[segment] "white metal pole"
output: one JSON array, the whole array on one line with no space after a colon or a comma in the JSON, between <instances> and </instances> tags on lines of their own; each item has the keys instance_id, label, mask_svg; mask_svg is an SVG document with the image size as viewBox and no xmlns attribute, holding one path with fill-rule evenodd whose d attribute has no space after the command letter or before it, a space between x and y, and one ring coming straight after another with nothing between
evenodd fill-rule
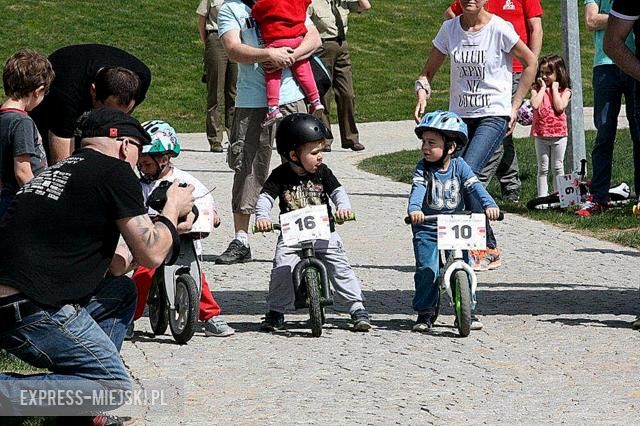
<instances>
[{"instance_id":1,"label":"white metal pole","mask_svg":"<svg viewBox=\"0 0 640 426\"><path fill-rule=\"evenodd\" d=\"M562 21L564 48L564 56L571 81L572 89L572 97L567 111L568 125L568 152L571 157L571 161L574 171L580 170L581 160L586 158L586 153L584 131L584 111L582 91L579 26L578 5L576 0L561 0Z\"/></svg>"}]
</instances>

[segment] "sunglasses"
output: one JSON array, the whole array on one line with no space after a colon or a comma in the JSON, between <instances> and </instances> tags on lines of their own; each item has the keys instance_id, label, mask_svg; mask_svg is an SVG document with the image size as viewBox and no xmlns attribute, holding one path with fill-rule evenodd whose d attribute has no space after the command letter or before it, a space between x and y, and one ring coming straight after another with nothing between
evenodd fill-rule
<instances>
[{"instance_id":1,"label":"sunglasses","mask_svg":"<svg viewBox=\"0 0 640 426\"><path fill-rule=\"evenodd\" d=\"M140 143L134 140L129 137L120 137L115 139L118 141L122 141L122 142L126 141L131 144L132 144L138 148L140 150L142 146Z\"/></svg>"}]
</instances>

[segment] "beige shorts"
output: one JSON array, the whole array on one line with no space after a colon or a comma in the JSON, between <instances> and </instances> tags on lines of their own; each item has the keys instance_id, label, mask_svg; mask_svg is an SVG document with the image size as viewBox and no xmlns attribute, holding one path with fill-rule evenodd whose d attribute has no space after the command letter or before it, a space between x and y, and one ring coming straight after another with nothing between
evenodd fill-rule
<instances>
[{"instance_id":1,"label":"beige shorts","mask_svg":"<svg viewBox=\"0 0 640 426\"><path fill-rule=\"evenodd\" d=\"M227 157L228 166L235 172L232 190L232 213L253 214L259 194L270 172L270 162L277 123L263 129L261 125L268 108L236 108ZM303 100L287 104L281 105L280 109L285 116L295 112L306 112L306 106Z\"/></svg>"}]
</instances>

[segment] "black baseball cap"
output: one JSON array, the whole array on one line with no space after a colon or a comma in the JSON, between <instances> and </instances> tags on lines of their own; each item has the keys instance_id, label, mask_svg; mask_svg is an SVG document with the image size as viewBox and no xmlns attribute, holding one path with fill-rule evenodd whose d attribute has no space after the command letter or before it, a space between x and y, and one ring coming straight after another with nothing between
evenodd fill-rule
<instances>
[{"instance_id":1,"label":"black baseball cap","mask_svg":"<svg viewBox=\"0 0 640 426\"><path fill-rule=\"evenodd\" d=\"M140 124L138 120L126 113L118 109L110 108L100 108L89 112L78 119L76 134L80 139L92 137L107 137L111 138L128 137L136 138L143 145L147 145L151 143L151 139L149 135Z\"/></svg>"}]
</instances>

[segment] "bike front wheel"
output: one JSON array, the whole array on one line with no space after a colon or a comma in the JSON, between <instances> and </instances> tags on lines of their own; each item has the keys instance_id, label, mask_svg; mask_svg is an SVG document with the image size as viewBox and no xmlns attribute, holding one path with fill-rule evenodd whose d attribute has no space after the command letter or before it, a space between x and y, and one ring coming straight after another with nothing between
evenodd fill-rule
<instances>
[{"instance_id":1,"label":"bike front wheel","mask_svg":"<svg viewBox=\"0 0 640 426\"><path fill-rule=\"evenodd\" d=\"M161 335L165 333L168 327L169 322L168 307L167 299L164 287L164 280L162 279L163 273L161 268L159 268L153 278L150 290L147 299L147 304L149 308L149 317L151 328L155 336L156 335Z\"/></svg>"},{"instance_id":2,"label":"bike front wheel","mask_svg":"<svg viewBox=\"0 0 640 426\"><path fill-rule=\"evenodd\" d=\"M304 272L304 277L307 293L310 318L311 329L313 337L320 337L322 333L322 326L324 319L323 310L320 303L320 273L313 267L307 267Z\"/></svg>"},{"instance_id":3,"label":"bike front wheel","mask_svg":"<svg viewBox=\"0 0 640 426\"><path fill-rule=\"evenodd\" d=\"M453 294L455 315L457 327L459 332L462 337L466 337L470 334L471 326L471 292L469 278L466 272L462 270L457 270L452 278L451 289Z\"/></svg>"},{"instance_id":4,"label":"bike front wheel","mask_svg":"<svg viewBox=\"0 0 640 426\"><path fill-rule=\"evenodd\" d=\"M187 343L192 337L196 328L199 304L199 297L197 285L194 279L188 274L181 274L176 280L175 298L174 309L169 316L171 332L176 342L183 344Z\"/></svg>"}]
</instances>

